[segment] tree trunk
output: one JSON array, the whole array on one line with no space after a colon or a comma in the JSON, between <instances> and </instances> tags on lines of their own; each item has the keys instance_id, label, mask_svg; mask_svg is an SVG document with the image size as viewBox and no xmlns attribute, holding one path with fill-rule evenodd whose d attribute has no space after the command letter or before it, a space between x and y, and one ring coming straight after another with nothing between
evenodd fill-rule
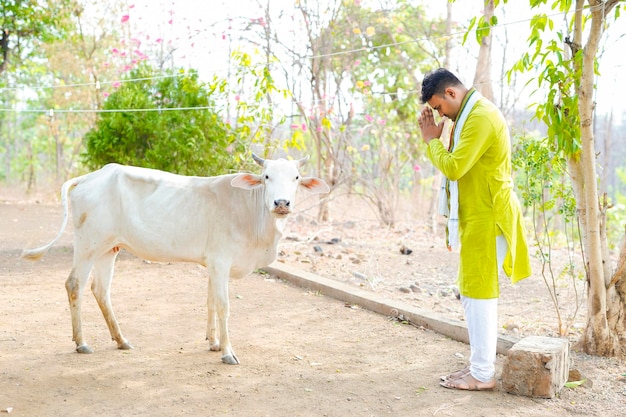
<instances>
[{"instance_id":1,"label":"tree trunk","mask_svg":"<svg viewBox=\"0 0 626 417\"><path fill-rule=\"evenodd\" d=\"M491 101L494 101L494 97L491 79L491 56L492 30L488 35L483 37L481 41L474 80L473 84L482 95ZM490 21L494 14L494 0L485 0L484 18L486 21Z\"/></svg>"},{"instance_id":2,"label":"tree trunk","mask_svg":"<svg viewBox=\"0 0 626 417\"><path fill-rule=\"evenodd\" d=\"M609 300L607 317L608 315L609 328L616 330L621 346L626 346L626 233L622 244L616 270L609 285L608 290ZM621 349L623 354L625 349Z\"/></svg>"},{"instance_id":3,"label":"tree trunk","mask_svg":"<svg viewBox=\"0 0 626 417\"><path fill-rule=\"evenodd\" d=\"M601 226L604 222L598 196L596 164L595 142L592 128L593 108L594 64L603 28L605 10L601 7L595 7L602 2L598 0L589 0L591 19L587 43L582 51L582 63L576 59L576 49L574 55L574 59L578 66L582 66L581 84L577 87L580 118L581 148L580 165L583 185L576 188L584 193L584 232L584 247L586 252L589 284L587 302L587 320L586 327L580 340L580 345L586 353L604 356L613 356L621 352L616 330L610 327L608 319L609 301L616 302L608 299L608 294L614 294L614 291L606 291L612 281L605 274L605 264L610 262L603 250ZM574 33L574 48L582 44L582 14L583 0L577 0ZM615 305L611 305L609 309L614 310Z\"/></svg>"},{"instance_id":4,"label":"tree trunk","mask_svg":"<svg viewBox=\"0 0 626 417\"><path fill-rule=\"evenodd\" d=\"M431 230L433 234L437 234L437 228L439 220L438 203L439 205L439 196L443 175L437 168L436 168L433 180L432 188L432 196L429 209L429 215L431 222ZM450 40L452 31L452 2L447 2L446 29L446 39L448 39L445 44L444 68L449 68L450 58L452 47ZM444 130L442 133L442 138L449 137L447 132L449 131L450 123L446 123L444 126Z\"/></svg>"},{"instance_id":5,"label":"tree trunk","mask_svg":"<svg viewBox=\"0 0 626 417\"><path fill-rule=\"evenodd\" d=\"M605 118L604 137L602 141L602 149L601 153L602 157L602 171L600 177L600 193L604 194L608 192L609 174L613 169L610 156L612 147L612 126L614 122L613 114L613 110L611 110L610 114Z\"/></svg>"},{"instance_id":6,"label":"tree trunk","mask_svg":"<svg viewBox=\"0 0 626 417\"><path fill-rule=\"evenodd\" d=\"M318 221L322 223L327 223L331 222L331 201L328 196L320 195L320 204L318 214ZM324 159L324 169L322 170L323 176L328 182L331 187L335 184L334 177L334 167L333 158L327 155Z\"/></svg>"}]
</instances>

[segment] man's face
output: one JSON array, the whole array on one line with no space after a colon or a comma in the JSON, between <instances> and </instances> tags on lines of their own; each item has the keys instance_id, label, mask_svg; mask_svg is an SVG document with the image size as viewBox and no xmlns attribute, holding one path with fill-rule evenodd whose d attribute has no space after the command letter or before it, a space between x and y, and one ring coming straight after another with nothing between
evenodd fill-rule
<instances>
[{"instance_id":1,"label":"man's face","mask_svg":"<svg viewBox=\"0 0 626 417\"><path fill-rule=\"evenodd\" d=\"M454 122L456 120L460 106L459 96L456 90L452 88L447 88L443 95L436 94L432 96L428 103L433 110L438 112L441 117L445 116Z\"/></svg>"}]
</instances>

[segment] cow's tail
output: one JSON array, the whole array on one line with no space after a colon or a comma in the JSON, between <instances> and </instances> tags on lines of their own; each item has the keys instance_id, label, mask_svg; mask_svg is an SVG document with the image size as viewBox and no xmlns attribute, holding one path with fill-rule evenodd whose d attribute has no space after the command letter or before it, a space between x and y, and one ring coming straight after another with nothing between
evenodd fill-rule
<instances>
[{"instance_id":1,"label":"cow's tail","mask_svg":"<svg viewBox=\"0 0 626 417\"><path fill-rule=\"evenodd\" d=\"M48 251L61 237L67 225L69 216L69 211L68 196L70 189L74 187L77 183L78 177L65 182L62 187L61 194L63 209L63 221L60 230L57 235L52 241L45 245L37 248L23 250L21 256L26 259L33 260L37 260L44 256Z\"/></svg>"}]
</instances>

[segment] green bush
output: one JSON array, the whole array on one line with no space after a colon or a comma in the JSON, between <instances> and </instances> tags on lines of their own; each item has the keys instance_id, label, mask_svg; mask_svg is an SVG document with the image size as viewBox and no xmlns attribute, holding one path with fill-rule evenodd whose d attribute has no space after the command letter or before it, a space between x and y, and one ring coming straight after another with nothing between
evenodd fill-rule
<instances>
[{"instance_id":1,"label":"green bush","mask_svg":"<svg viewBox=\"0 0 626 417\"><path fill-rule=\"evenodd\" d=\"M218 84L210 85L200 82L196 71L178 74L170 72L168 77L155 77L151 69L145 66L131 72L131 81L122 83L107 99L95 127L84 136L86 151L82 156L84 164L90 169L97 169L110 162L153 168L185 175L199 175L206 176L222 174L237 168L237 156L242 150L237 148L234 135L215 109L214 95L218 95L223 87Z\"/></svg>"}]
</instances>

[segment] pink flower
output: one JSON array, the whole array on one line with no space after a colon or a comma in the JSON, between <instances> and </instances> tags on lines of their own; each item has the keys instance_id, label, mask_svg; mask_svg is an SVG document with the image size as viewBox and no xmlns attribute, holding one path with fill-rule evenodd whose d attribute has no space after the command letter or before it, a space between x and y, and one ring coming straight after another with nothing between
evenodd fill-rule
<instances>
[{"instance_id":1,"label":"pink flower","mask_svg":"<svg viewBox=\"0 0 626 417\"><path fill-rule=\"evenodd\" d=\"M103 65L105 66L103 67L109 67L110 65L110 63L109 62L105 62Z\"/></svg>"},{"instance_id":2,"label":"pink flower","mask_svg":"<svg viewBox=\"0 0 626 417\"><path fill-rule=\"evenodd\" d=\"M358 59L354 61L353 66L356 67L356 66L360 65L361 61L362 60L358 60Z\"/></svg>"},{"instance_id":3,"label":"pink flower","mask_svg":"<svg viewBox=\"0 0 626 417\"><path fill-rule=\"evenodd\" d=\"M122 84L118 81L115 82L111 85L115 88L119 88L121 85Z\"/></svg>"},{"instance_id":4,"label":"pink flower","mask_svg":"<svg viewBox=\"0 0 626 417\"><path fill-rule=\"evenodd\" d=\"M235 95L235 99L236 101L240 101L240 96L239 95Z\"/></svg>"},{"instance_id":5,"label":"pink flower","mask_svg":"<svg viewBox=\"0 0 626 417\"><path fill-rule=\"evenodd\" d=\"M416 164L413 168L415 172L420 172L421 170L421 166L418 164Z\"/></svg>"},{"instance_id":6,"label":"pink flower","mask_svg":"<svg viewBox=\"0 0 626 417\"><path fill-rule=\"evenodd\" d=\"M295 130L299 128L299 125L297 124L291 124L291 129L294 129Z\"/></svg>"},{"instance_id":7,"label":"pink flower","mask_svg":"<svg viewBox=\"0 0 626 417\"><path fill-rule=\"evenodd\" d=\"M114 48L110 51L114 54L118 54L119 52L120 51L116 48Z\"/></svg>"},{"instance_id":8,"label":"pink flower","mask_svg":"<svg viewBox=\"0 0 626 417\"><path fill-rule=\"evenodd\" d=\"M123 15L121 19L121 23L125 23L129 21L129 15Z\"/></svg>"},{"instance_id":9,"label":"pink flower","mask_svg":"<svg viewBox=\"0 0 626 417\"><path fill-rule=\"evenodd\" d=\"M307 125L304 123L302 123L301 127L304 132L306 132L307 128Z\"/></svg>"},{"instance_id":10,"label":"pink flower","mask_svg":"<svg viewBox=\"0 0 626 417\"><path fill-rule=\"evenodd\" d=\"M110 94L107 92L103 92L103 97L105 98L109 97Z\"/></svg>"},{"instance_id":11,"label":"pink flower","mask_svg":"<svg viewBox=\"0 0 626 417\"><path fill-rule=\"evenodd\" d=\"M158 43L162 43L163 41L163 39L161 38L159 38L154 42Z\"/></svg>"},{"instance_id":12,"label":"pink flower","mask_svg":"<svg viewBox=\"0 0 626 417\"><path fill-rule=\"evenodd\" d=\"M170 19L168 22L168 24L172 25L173 23L173 19Z\"/></svg>"},{"instance_id":13,"label":"pink flower","mask_svg":"<svg viewBox=\"0 0 626 417\"><path fill-rule=\"evenodd\" d=\"M367 122L371 122L373 121L373 117L370 115L365 115L364 118L365 118Z\"/></svg>"},{"instance_id":14,"label":"pink flower","mask_svg":"<svg viewBox=\"0 0 626 417\"><path fill-rule=\"evenodd\" d=\"M378 123L381 125L386 125L386 120L384 119L379 119Z\"/></svg>"}]
</instances>

